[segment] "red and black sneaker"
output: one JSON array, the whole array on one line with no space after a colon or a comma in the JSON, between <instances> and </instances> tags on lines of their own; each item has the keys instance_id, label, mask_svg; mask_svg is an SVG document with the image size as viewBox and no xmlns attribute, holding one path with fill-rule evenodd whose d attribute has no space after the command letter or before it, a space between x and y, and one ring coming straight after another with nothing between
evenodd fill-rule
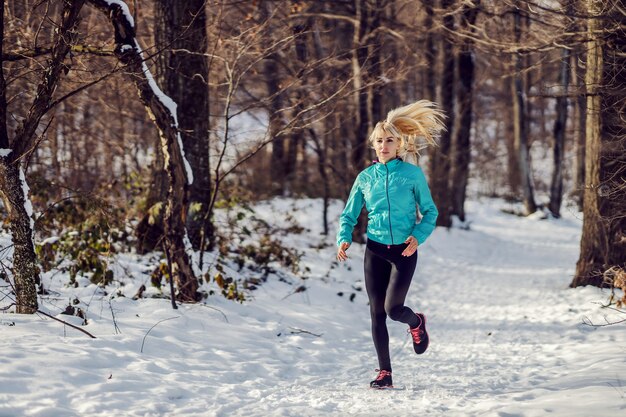
<instances>
[{"instance_id":1,"label":"red and black sneaker","mask_svg":"<svg viewBox=\"0 0 626 417\"><path fill-rule=\"evenodd\" d=\"M393 388L392 380L391 371L383 370L375 370L379 372L379 373L375 380L370 382L370 387L376 389Z\"/></svg>"},{"instance_id":2,"label":"red and black sneaker","mask_svg":"<svg viewBox=\"0 0 626 417\"><path fill-rule=\"evenodd\" d=\"M408 332L412 334L414 350L417 354L422 354L427 350L429 342L429 338L428 334L426 330L426 319L424 315L420 313L416 313L417 318L418 316L419 323L417 327L413 328L409 328Z\"/></svg>"}]
</instances>

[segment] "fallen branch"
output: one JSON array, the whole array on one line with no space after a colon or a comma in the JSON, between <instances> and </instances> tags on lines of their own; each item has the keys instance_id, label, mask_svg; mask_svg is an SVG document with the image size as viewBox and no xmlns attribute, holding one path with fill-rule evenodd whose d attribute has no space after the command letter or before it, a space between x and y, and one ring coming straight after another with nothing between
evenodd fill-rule
<instances>
[{"instance_id":1,"label":"fallen branch","mask_svg":"<svg viewBox=\"0 0 626 417\"><path fill-rule=\"evenodd\" d=\"M94 339L97 338L87 331L83 329L65 321L53 316L38 309L36 312L73 328L85 334ZM6 296L3 298L9 298L12 302L10 305L0 308L0 311L6 311L12 307L17 305L14 299L8 294L1 292Z\"/></svg>"},{"instance_id":2,"label":"fallen branch","mask_svg":"<svg viewBox=\"0 0 626 417\"><path fill-rule=\"evenodd\" d=\"M94 339L97 338L87 331L65 321L46 313L40 310L37 310L37 313L39 313L54 320L58 321L64 324L77 330L82 332L92 338Z\"/></svg>"}]
</instances>

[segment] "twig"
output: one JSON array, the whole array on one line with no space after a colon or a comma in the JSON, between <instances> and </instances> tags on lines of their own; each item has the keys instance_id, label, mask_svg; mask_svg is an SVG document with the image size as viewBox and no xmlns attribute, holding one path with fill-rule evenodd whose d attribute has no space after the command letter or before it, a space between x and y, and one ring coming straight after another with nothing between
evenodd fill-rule
<instances>
[{"instance_id":1,"label":"twig","mask_svg":"<svg viewBox=\"0 0 626 417\"><path fill-rule=\"evenodd\" d=\"M585 317L583 320L583 324L593 327L605 327L618 324L625 322L626 322L626 318L615 322L608 322L608 321L605 316L605 320L608 323L602 324L593 324L589 318Z\"/></svg>"},{"instance_id":2,"label":"twig","mask_svg":"<svg viewBox=\"0 0 626 417\"><path fill-rule=\"evenodd\" d=\"M173 319L179 318L181 316L174 316L176 317L172 317L164 319L159 321L149 329L147 333L144 335L141 346L140 353L143 353L143 349L146 338L153 328L154 328L159 324L166 321Z\"/></svg>"},{"instance_id":3,"label":"twig","mask_svg":"<svg viewBox=\"0 0 626 417\"><path fill-rule=\"evenodd\" d=\"M113 322L114 324L115 334L121 334L121 331L118 326L116 320L114 312L112 305L111 298L108 299Z\"/></svg>"},{"instance_id":4,"label":"twig","mask_svg":"<svg viewBox=\"0 0 626 417\"><path fill-rule=\"evenodd\" d=\"M204 304L196 304L196 306L204 307L215 310L215 311L219 312L223 316L226 323L229 323L229 321L227 317L224 312L215 307Z\"/></svg>"},{"instance_id":5,"label":"twig","mask_svg":"<svg viewBox=\"0 0 626 417\"><path fill-rule=\"evenodd\" d=\"M320 337L324 334L316 334L302 329L290 327L291 330L293 330L289 333L294 334L298 334L303 333L312 335L313 336Z\"/></svg>"},{"instance_id":6,"label":"twig","mask_svg":"<svg viewBox=\"0 0 626 417\"><path fill-rule=\"evenodd\" d=\"M303 285L299 286L293 291L289 293L280 300L284 300L290 296L295 294L303 292L307 290L307 287Z\"/></svg>"}]
</instances>

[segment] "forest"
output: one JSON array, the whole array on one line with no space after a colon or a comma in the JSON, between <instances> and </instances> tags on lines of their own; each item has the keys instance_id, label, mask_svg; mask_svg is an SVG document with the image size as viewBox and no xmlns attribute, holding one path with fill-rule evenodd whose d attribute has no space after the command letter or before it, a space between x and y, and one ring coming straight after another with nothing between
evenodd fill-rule
<instances>
[{"instance_id":1,"label":"forest","mask_svg":"<svg viewBox=\"0 0 626 417\"><path fill-rule=\"evenodd\" d=\"M238 299L246 282L225 277L218 262L202 277L204 253L216 252L230 260L248 256L261 266L268 262L296 263L296 249L281 246L268 231L255 248L237 247L237 236L251 233L238 222L253 203L274 198L315 198L323 200L321 212L292 214L317 218L325 235L336 220L328 215L331 202L346 199L354 178L373 158L366 139L374 124L394 108L423 98L437 103L448 118L438 146L421 152L420 165L424 166L439 214L436 226L447 229L466 222L466 200L478 197L502 198L515 204L510 215L560 218L564 209L583 212L580 252L571 286L626 287L626 175L625 128L626 6L622 0L343 0L327 1L305 0L4 0L1 18L0 83L0 231L11 236L11 246L0 248L1 275L10 306L17 313L35 313L39 295L47 293L39 276L66 261L72 286L79 275L103 286L116 279L106 260L114 252L162 253L152 272L154 285L171 285L177 302L197 302L207 295L198 290L203 279L217 281L228 298ZM363 228L355 230L355 241L363 242ZM235 214L227 217L216 215L221 210Z\"/></svg>"},{"instance_id":2,"label":"forest","mask_svg":"<svg viewBox=\"0 0 626 417\"><path fill-rule=\"evenodd\" d=\"M217 416L460 416L577 417L622 415L625 408L626 224L626 1L616 0L3 0L0 32L0 417ZM436 146L428 146L429 135L416 137L420 182L425 175L438 215L433 233L412 255L413 275L404 277L403 311L421 324L398 320L395 289L383 288L385 305L371 296L372 280L367 275L366 209L362 212L345 259L339 259L342 214L358 174L372 167L378 151L367 139L390 111L424 99L446 115ZM380 365L385 343L393 366L393 389L371 389L374 371L391 386L391 366ZM411 211L402 221L414 228L413 200L408 199Z\"/></svg>"}]
</instances>

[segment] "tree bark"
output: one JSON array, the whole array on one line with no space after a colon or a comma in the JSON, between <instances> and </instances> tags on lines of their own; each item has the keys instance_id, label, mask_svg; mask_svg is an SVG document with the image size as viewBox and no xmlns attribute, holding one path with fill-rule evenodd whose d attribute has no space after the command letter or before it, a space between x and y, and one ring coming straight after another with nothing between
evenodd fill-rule
<instances>
[{"instance_id":1,"label":"tree bark","mask_svg":"<svg viewBox=\"0 0 626 417\"><path fill-rule=\"evenodd\" d=\"M626 87L626 40L623 33L618 29L626 24L625 1L613 0L606 4L593 0L587 0L588 13L591 17L588 21L588 42L585 85L587 89L586 153L584 206L580 256L577 263L575 277L570 285L574 287L586 285L603 286L603 272L613 267L626 268L626 185L626 124L624 120L624 91Z\"/></svg>"},{"instance_id":2,"label":"tree bark","mask_svg":"<svg viewBox=\"0 0 626 417\"><path fill-rule=\"evenodd\" d=\"M370 110L368 104L368 89L366 85L368 68L366 67L369 56L369 49L365 41L372 29L370 25L369 14L369 3L365 0L354 0L355 12L355 25L353 35L352 72L354 91L354 101L356 112L356 127L353 138L351 159L354 177L366 167L366 157L369 144L367 139L371 127L370 120ZM366 211L362 210L356 226L353 231L353 241L364 244L367 221Z\"/></svg>"},{"instance_id":3,"label":"tree bark","mask_svg":"<svg viewBox=\"0 0 626 417\"><path fill-rule=\"evenodd\" d=\"M520 171L521 183L525 213L527 215L534 213L537 209L534 197L534 190L531 173L529 150L526 100L522 78L522 64L523 60L519 53L513 56L514 75L511 85L511 90L513 106L514 145ZM514 22L514 32L516 43L520 46L521 36L521 21L522 17L520 12L519 1L514 2L515 7L513 12Z\"/></svg>"},{"instance_id":4,"label":"tree bark","mask_svg":"<svg viewBox=\"0 0 626 417\"><path fill-rule=\"evenodd\" d=\"M2 9L0 12L0 149L9 149L10 147L7 126L7 112L6 89L6 82L4 72L4 59L3 61L4 51L3 47L4 43L4 1Z\"/></svg>"},{"instance_id":5,"label":"tree bark","mask_svg":"<svg viewBox=\"0 0 626 417\"><path fill-rule=\"evenodd\" d=\"M369 44L371 59L371 64L369 77L373 82L370 90L369 88L371 109L372 127L379 121L384 119L388 110L383 109L383 93L384 83L382 79L382 59L383 41L381 33L378 29L380 27L386 3L382 0L376 0L373 10L371 12L371 27L376 31L373 37L373 42Z\"/></svg>"},{"instance_id":6,"label":"tree bark","mask_svg":"<svg viewBox=\"0 0 626 417\"><path fill-rule=\"evenodd\" d=\"M578 64L578 61L584 59L584 50L578 46L573 49L571 59L571 66L573 83L577 92L573 107L574 108L573 121L573 141L575 149L575 159L574 190L573 195L580 211L583 211L583 204L585 180L585 142L586 120L586 97L584 94L585 77L584 72Z\"/></svg>"},{"instance_id":7,"label":"tree bark","mask_svg":"<svg viewBox=\"0 0 626 417\"><path fill-rule=\"evenodd\" d=\"M182 301L192 302L199 300L198 281L194 274L184 243L185 231L186 199L188 184L193 181L191 169L185 159L182 147L182 141L180 137L175 103L159 89L147 67L136 39L134 24L129 20L127 12L120 3L110 3L106 0L87 0L109 18L114 28L116 45L115 52L119 60L126 67L126 74L137 89L141 101L160 132L162 149L165 157L165 168L170 182L165 213L165 248L173 265L174 278L178 288L178 298Z\"/></svg>"},{"instance_id":8,"label":"tree bark","mask_svg":"<svg viewBox=\"0 0 626 417\"><path fill-rule=\"evenodd\" d=\"M0 195L7 210L13 247L13 269L16 300L16 313L21 314L31 314L36 312L38 308L37 295L37 286L40 282L36 256L34 252L32 214L25 208L31 204L27 194L26 180L20 162L11 160L10 156L4 157L0 156Z\"/></svg>"},{"instance_id":9,"label":"tree bark","mask_svg":"<svg viewBox=\"0 0 626 417\"><path fill-rule=\"evenodd\" d=\"M300 81L300 86L296 91L295 115L301 114L304 110L309 88L311 88L305 75L305 70L308 64L310 55L307 43L307 34L311 28L311 23L308 21L298 23L292 26L292 31L294 35L294 50L298 63L298 67L297 76ZM285 175L285 187L288 194L292 194L297 183L298 169L298 154L302 147L304 140L304 132L299 129L294 129L288 134L287 149L284 165ZM302 150L302 154L306 153Z\"/></svg>"},{"instance_id":10,"label":"tree bark","mask_svg":"<svg viewBox=\"0 0 626 417\"><path fill-rule=\"evenodd\" d=\"M441 78L438 90L438 101L443 111L448 117L448 129L442 133L438 147L433 148L431 156L431 174L429 180L431 185L432 195L439 212L437 226L449 227L452 225L451 216L450 179L450 158L452 130L454 123L454 66L455 62L452 43L447 34L441 34L440 39L440 48L438 58L438 68L441 68ZM449 31L454 31L454 17L451 13L443 16L443 26ZM446 12L450 11L453 4L453 0L442 0L442 9Z\"/></svg>"},{"instance_id":11,"label":"tree bark","mask_svg":"<svg viewBox=\"0 0 626 417\"><path fill-rule=\"evenodd\" d=\"M366 152L368 148L367 140L370 126L368 103L368 92L366 86L366 80L367 70L366 65L369 53L367 44L364 44L365 38L371 31L368 16L368 5L366 0L355 0L355 18L357 23L354 29L353 41L352 72L354 83L354 94L356 113L356 127L352 147L352 163L355 174L365 168L366 164Z\"/></svg>"},{"instance_id":12,"label":"tree bark","mask_svg":"<svg viewBox=\"0 0 626 417\"><path fill-rule=\"evenodd\" d=\"M569 77L570 71L569 67L571 51L567 48L563 48L561 65L558 83L561 89L561 94L556 100L556 118L553 133L554 140L553 145L553 170L550 189L550 194L549 209L554 217L560 217L560 210L563 194L563 161L565 141L565 132L568 114L568 108L567 93L569 90Z\"/></svg>"},{"instance_id":13,"label":"tree bark","mask_svg":"<svg viewBox=\"0 0 626 417\"><path fill-rule=\"evenodd\" d=\"M281 90L280 81L281 73L279 69L279 62L280 58L277 51L272 51L264 58L263 69L263 73L268 101L267 109L269 121L269 136L271 140L271 149L270 176L272 183L272 194L281 195L285 194L286 180L286 151L287 145L285 136L279 134L284 125L282 112L284 105L284 98ZM271 20L273 15L272 2L268 0L261 0L260 11L263 20L267 22Z\"/></svg>"},{"instance_id":14,"label":"tree bark","mask_svg":"<svg viewBox=\"0 0 626 417\"><path fill-rule=\"evenodd\" d=\"M422 0L426 15L424 24L427 35L425 50L426 65L425 72L425 98L434 102L437 98L436 90L437 81L435 73L437 52L435 47L436 35L433 28L433 18L434 14L433 9L433 2L430 0Z\"/></svg>"},{"instance_id":15,"label":"tree bark","mask_svg":"<svg viewBox=\"0 0 626 417\"><path fill-rule=\"evenodd\" d=\"M473 97L473 85L475 68L473 46L473 41L466 39L461 44L457 62L456 101L459 115L455 119L454 133L452 147L453 163L451 173L452 214L457 215L461 221L465 221L464 205L469 174L469 167L471 151L470 146L470 138L472 127ZM461 16L461 30L471 31L477 17L480 1L476 1L471 7L465 6Z\"/></svg>"},{"instance_id":16,"label":"tree bark","mask_svg":"<svg viewBox=\"0 0 626 417\"><path fill-rule=\"evenodd\" d=\"M211 249L214 243L214 228L212 219L208 212L212 189L209 155L209 90L208 86L207 27L206 0L159 0L154 3L155 17L155 39L157 47L165 49L157 57L157 75L165 93L177 103L179 127L185 153L194 174L194 180L188 191L189 211L186 224L188 235L194 249L200 249L201 242L206 242ZM163 171L159 170L160 176L164 175ZM159 201L164 201L164 194Z\"/></svg>"}]
</instances>

